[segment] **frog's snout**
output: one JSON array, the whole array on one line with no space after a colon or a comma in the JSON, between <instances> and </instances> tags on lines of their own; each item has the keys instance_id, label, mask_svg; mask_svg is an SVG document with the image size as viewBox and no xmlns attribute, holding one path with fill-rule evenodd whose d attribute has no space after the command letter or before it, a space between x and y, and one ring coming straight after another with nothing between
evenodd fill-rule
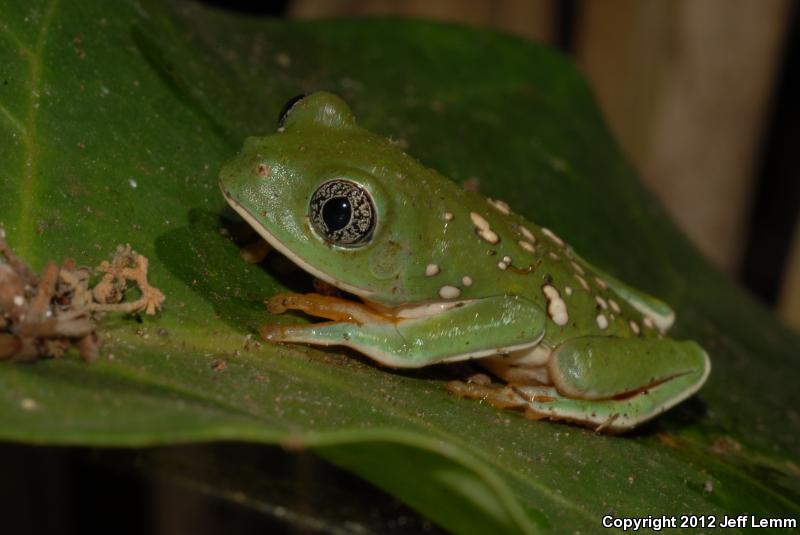
<instances>
[{"instance_id":1,"label":"frog's snout","mask_svg":"<svg viewBox=\"0 0 800 535\"><path fill-rule=\"evenodd\" d=\"M221 191L223 195L226 199L231 199L233 196L230 186L230 175L226 174L224 168L220 173L218 184Z\"/></svg>"},{"instance_id":2,"label":"frog's snout","mask_svg":"<svg viewBox=\"0 0 800 535\"><path fill-rule=\"evenodd\" d=\"M243 192L247 190L247 181L242 179L241 167L236 161L224 166L219 175L219 183L221 191L226 199L239 201Z\"/></svg>"}]
</instances>

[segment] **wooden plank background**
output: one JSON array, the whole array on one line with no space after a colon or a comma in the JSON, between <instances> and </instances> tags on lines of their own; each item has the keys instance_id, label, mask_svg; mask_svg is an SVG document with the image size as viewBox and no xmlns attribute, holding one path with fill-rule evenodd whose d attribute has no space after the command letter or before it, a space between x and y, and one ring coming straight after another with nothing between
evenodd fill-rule
<instances>
[{"instance_id":1,"label":"wooden plank background","mask_svg":"<svg viewBox=\"0 0 800 535\"><path fill-rule=\"evenodd\" d=\"M735 276L741 265L762 141L793 4L790 0L588 0L568 2L553 0L291 0L288 5L288 16L300 18L397 15L492 27L543 43L567 45L595 89L600 105L625 152L666 208L703 253L722 270ZM800 227L795 226L795 244L786 269L778 309L786 321L800 329Z\"/></svg>"},{"instance_id":2,"label":"wooden plank background","mask_svg":"<svg viewBox=\"0 0 800 535\"><path fill-rule=\"evenodd\" d=\"M778 304L778 313L788 324L798 330L800 330L800 217L795 226L794 239L786 266L784 278Z\"/></svg>"}]
</instances>

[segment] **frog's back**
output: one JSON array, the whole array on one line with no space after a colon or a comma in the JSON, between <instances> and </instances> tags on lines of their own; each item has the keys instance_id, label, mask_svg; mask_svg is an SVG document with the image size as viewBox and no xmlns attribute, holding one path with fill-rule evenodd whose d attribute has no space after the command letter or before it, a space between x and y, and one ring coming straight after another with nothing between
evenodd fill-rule
<instances>
[{"instance_id":1,"label":"frog's back","mask_svg":"<svg viewBox=\"0 0 800 535\"><path fill-rule=\"evenodd\" d=\"M537 302L547 313L547 339L554 343L577 336L597 334L624 337L652 337L663 336L662 329L669 327L655 316L656 309L642 306L641 296L648 303L657 301L641 294L596 269L584 260L552 230L537 225L512 212L505 202L486 199L486 204L499 214L497 226L510 243L502 254L512 260L498 265L502 277L512 279L519 276L524 296Z\"/></svg>"},{"instance_id":2,"label":"frog's back","mask_svg":"<svg viewBox=\"0 0 800 535\"><path fill-rule=\"evenodd\" d=\"M585 261L552 230L537 225L514 213L507 203L464 190L451 181L436 174L415 187L428 190L423 197L435 200L424 209L432 212L425 234L430 241L419 250L430 252L430 257L421 260L437 268L434 278L447 281L449 285L459 289L459 298L478 298L493 295L520 295L536 303L547 315L546 343L555 345L564 340L583 335L604 335L622 337L661 337L668 326L658 314L671 312L665 305L598 271Z\"/></svg>"}]
</instances>

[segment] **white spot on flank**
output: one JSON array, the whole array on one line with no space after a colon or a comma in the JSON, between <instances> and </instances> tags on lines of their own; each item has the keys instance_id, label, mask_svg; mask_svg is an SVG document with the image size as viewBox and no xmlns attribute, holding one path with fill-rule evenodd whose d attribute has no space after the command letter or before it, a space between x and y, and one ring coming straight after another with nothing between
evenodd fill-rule
<instances>
[{"instance_id":1,"label":"white spot on flank","mask_svg":"<svg viewBox=\"0 0 800 535\"><path fill-rule=\"evenodd\" d=\"M520 240L518 243L520 247L527 251L531 253L535 253L535 249L533 245L529 242L524 240Z\"/></svg>"},{"instance_id":2,"label":"white spot on flank","mask_svg":"<svg viewBox=\"0 0 800 535\"><path fill-rule=\"evenodd\" d=\"M548 254L549 257L554 260L558 260L561 258L554 252L550 251Z\"/></svg>"},{"instance_id":3,"label":"white spot on flank","mask_svg":"<svg viewBox=\"0 0 800 535\"><path fill-rule=\"evenodd\" d=\"M546 235L549 238L555 243L560 246L563 246L564 244L563 240L562 240L550 230L546 227L542 227L541 229L542 233Z\"/></svg>"},{"instance_id":4,"label":"white spot on flank","mask_svg":"<svg viewBox=\"0 0 800 535\"><path fill-rule=\"evenodd\" d=\"M478 235L483 239L489 243L494 244L499 243L499 236L495 232L490 229L484 230L478 230Z\"/></svg>"},{"instance_id":5,"label":"white spot on flank","mask_svg":"<svg viewBox=\"0 0 800 535\"><path fill-rule=\"evenodd\" d=\"M566 285L564 289L567 296L571 296L573 292L573 290L570 286Z\"/></svg>"},{"instance_id":6,"label":"white spot on flank","mask_svg":"<svg viewBox=\"0 0 800 535\"><path fill-rule=\"evenodd\" d=\"M581 276L577 274L574 274L574 278L579 282L582 288L586 291L590 291L590 288L586 280Z\"/></svg>"},{"instance_id":7,"label":"white spot on flank","mask_svg":"<svg viewBox=\"0 0 800 535\"><path fill-rule=\"evenodd\" d=\"M512 260L510 256L504 256L502 260L507 264L511 264L512 262Z\"/></svg>"},{"instance_id":8,"label":"white spot on flank","mask_svg":"<svg viewBox=\"0 0 800 535\"><path fill-rule=\"evenodd\" d=\"M550 285L545 285L542 287L542 291L548 302L547 310L549 317L558 325L565 325L568 321L568 314L566 304L561 298L557 289Z\"/></svg>"},{"instance_id":9,"label":"white spot on flank","mask_svg":"<svg viewBox=\"0 0 800 535\"><path fill-rule=\"evenodd\" d=\"M596 318L597 326L602 330L603 330L607 329L608 325L608 321L606 317L602 314L599 314Z\"/></svg>"},{"instance_id":10,"label":"white spot on flank","mask_svg":"<svg viewBox=\"0 0 800 535\"><path fill-rule=\"evenodd\" d=\"M654 329L654 323L652 319L648 316L644 316L643 321L644 326L648 328L649 329Z\"/></svg>"},{"instance_id":11,"label":"white spot on flank","mask_svg":"<svg viewBox=\"0 0 800 535\"><path fill-rule=\"evenodd\" d=\"M598 277L594 277L594 279L597 284L601 289L606 290L608 287L606 282L602 279Z\"/></svg>"},{"instance_id":12,"label":"white spot on flank","mask_svg":"<svg viewBox=\"0 0 800 535\"><path fill-rule=\"evenodd\" d=\"M639 325L634 321L630 319L629 325L634 334L639 335L640 331Z\"/></svg>"},{"instance_id":13,"label":"white spot on flank","mask_svg":"<svg viewBox=\"0 0 800 535\"><path fill-rule=\"evenodd\" d=\"M607 309L608 305L604 298L600 296L595 296L596 301L601 308L603 309Z\"/></svg>"},{"instance_id":14,"label":"white spot on flank","mask_svg":"<svg viewBox=\"0 0 800 535\"><path fill-rule=\"evenodd\" d=\"M478 235L483 239L491 244L495 244L500 241L499 237L495 232L491 230L488 222L479 214L475 212L470 212L470 218L474 225L476 226Z\"/></svg>"},{"instance_id":15,"label":"white spot on flank","mask_svg":"<svg viewBox=\"0 0 800 535\"><path fill-rule=\"evenodd\" d=\"M425 275L429 277L437 275L440 271L439 265L435 264L432 263L427 265L425 271Z\"/></svg>"},{"instance_id":16,"label":"white spot on flank","mask_svg":"<svg viewBox=\"0 0 800 535\"><path fill-rule=\"evenodd\" d=\"M469 276L463 276L462 279L462 284L467 287L472 285L473 281L473 279Z\"/></svg>"},{"instance_id":17,"label":"white spot on flank","mask_svg":"<svg viewBox=\"0 0 800 535\"><path fill-rule=\"evenodd\" d=\"M532 243L536 244L536 239L532 232L528 229L525 227L520 225L519 228L520 231L525 238Z\"/></svg>"},{"instance_id":18,"label":"white spot on flank","mask_svg":"<svg viewBox=\"0 0 800 535\"><path fill-rule=\"evenodd\" d=\"M24 300L23 296L19 295L15 295L17 296L14 296L13 301L14 305L20 307L24 304Z\"/></svg>"},{"instance_id":19,"label":"white spot on flank","mask_svg":"<svg viewBox=\"0 0 800 535\"><path fill-rule=\"evenodd\" d=\"M499 200L487 199L488 202L495 208L502 213L506 215L510 215L510 208L508 204L503 201Z\"/></svg>"},{"instance_id":20,"label":"white spot on flank","mask_svg":"<svg viewBox=\"0 0 800 535\"><path fill-rule=\"evenodd\" d=\"M571 263L574 269L577 273L581 275L585 275L585 271L583 269L577 262L573 261Z\"/></svg>"},{"instance_id":21,"label":"white spot on flank","mask_svg":"<svg viewBox=\"0 0 800 535\"><path fill-rule=\"evenodd\" d=\"M36 410L38 407L38 403L34 399L30 398L21 399L19 404L21 409L28 411Z\"/></svg>"},{"instance_id":22,"label":"white spot on flank","mask_svg":"<svg viewBox=\"0 0 800 535\"><path fill-rule=\"evenodd\" d=\"M509 264L503 261L499 261L497 264L497 267L502 270L506 270Z\"/></svg>"},{"instance_id":23,"label":"white spot on flank","mask_svg":"<svg viewBox=\"0 0 800 535\"><path fill-rule=\"evenodd\" d=\"M615 300L609 298L608 303L613 311L617 314L621 314L621 309L620 307Z\"/></svg>"},{"instance_id":24,"label":"white spot on flank","mask_svg":"<svg viewBox=\"0 0 800 535\"><path fill-rule=\"evenodd\" d=\"M448 211L444 213L443 218L446 221L452 221L454 217L453 213Z\"/></svg>"},{"instance_id":25,"label":"white spot on flank","mask_svg":"<svg viewBox=\"0 0 800 535\"><path fill-rule=\"evenodd\" d=\"M135 189L138 185L137 181L133 178L129 178L128 182L131 188Z\"/></svg>"},{"instance_id":26,"label":"white spot on flank","mask_svg":"<svg viewBox=\"0 0 800 535\"><path fill-rule=\"evenodd\" d=\"M479 214L475 212L470 212L470 218L474 225L480 230L489 230L490 226L488 222Z\"/></svg>"},{"instance_id":27,"label":"white spot on flank","mask_svg":"<svg viewBox=\"0 0 800 535\"><path fill-rule=\"evenodd\" d=\"M461 290L454 286L446 285L439 288L439 296L444 299L451 299L456 298L461 295Z\"/></svg>"}]
</instances>

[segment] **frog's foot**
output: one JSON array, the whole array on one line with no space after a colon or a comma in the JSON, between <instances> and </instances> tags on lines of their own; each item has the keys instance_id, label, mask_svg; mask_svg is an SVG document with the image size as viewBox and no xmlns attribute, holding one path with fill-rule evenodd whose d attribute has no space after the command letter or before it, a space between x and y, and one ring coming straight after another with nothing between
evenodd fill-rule
<instances>
[{"instance_id":1,"label":"frog's foot","mask_svg":"<svg viewBox=\"0 0 800 535\"><path fill-rule=\"evenodd\" d=\"M516 387L512 385L483 384L474 382L451 381L444 386L450 393L463 398L475 399L486 402L497 409L512 409L524 412L527 417L537 420L545 417L545 415L528 410L530 400L514 391ZM554 388L542 387L544 396L536 400L540 402L550 401L552 397L548 394L556 393Z\"/></svg>"},{"instance_id":2,"label":"frog's foot","mask_svg":"<svg viewBox=\"0 0 800 535\"><path fill-rule=\"evenodd\" d=\"M547 418L555 420L561 418L554 415L552 410L545 410L546 406L560 397L555 389L551 387L521 387L528 389L537 389L536 393L523 393L518 385L481 384L473 382L453 381L446 384L446 390L458 396L487 402L492 406L499 409L509 409L521 411L528 418L537 420Z\"/></svg>"},{"instance_id":3,"label":"frog's foot","mask_svg":"<svg viewBox=\"0 0 800 535\"><path fill-rule=\"evenodd\" d=\"M623 413L624 407L622 402L599 403L563 398L554 387L518 385L511 384L503 386L482 385L457 381L452 381L445 386L450 392L459 396L484 401L496 408L521 411L526 418L537 420L545 419L554 420L564 420L590 427L599 432L621 432L628 428L614 425Z\"/></svg>"},{"instance_id":4,"label":"frog's foot","mask_svg":"<svg viewBox=\"0 0 800 535\"><path fill-rule=\"evenodd\" d=\"M346 345L358 332L360 326L368 324L383 329L393 329L394 323L391 319L373 311L363 304L333 296L314 294L285 293L276 295L266 301L267 309L274 314L281 314L289 310L298 310L312 316L328 319L332 321L302 325L290 325L268 324L261 327L258 331L266 341L273 342L309 343L323 345Z\"/></svg>"},{"instance_id":5,"label":"frog's foot","mask_svg":"<svg viewBox=\"0 0 800 535\"><path fill-rule=\"evenodd\" d=\"M521 410L529 417L565 420L606 432L623 432L655 417L696 392L704 383L710 371L710 362L704 350L694 342L665 339L621 339L610 337L587 336L570 340L560 345L553 353L548 363L549 379L553 383L548 385L526 384L512 379L506 387L453 384L447 386L452 392L470 398L483 399L496 406Z\"/></svg>"}]
</instances>

